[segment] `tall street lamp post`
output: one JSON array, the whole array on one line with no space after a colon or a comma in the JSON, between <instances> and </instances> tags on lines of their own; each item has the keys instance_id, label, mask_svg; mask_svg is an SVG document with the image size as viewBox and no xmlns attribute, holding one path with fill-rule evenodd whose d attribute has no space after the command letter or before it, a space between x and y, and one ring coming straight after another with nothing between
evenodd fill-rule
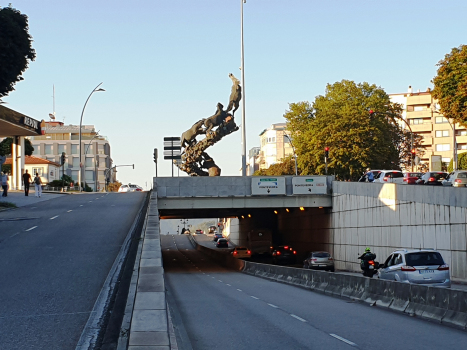
<instances>
[{"instance_id":1,"label":"tall street lamp post","mask_svg":"<svg viewBox=\"0 0 467 350\"><path fill-rule=\"evenodd\" d=\"M246 0L241 0L241 75L242 97L242 154L242 176L246 176L246 139L245 118L245 89L244 66L244 52L243 29L243 4L246 3Z\"/></svg>"},{"instance_id":2,"label":"tall street lamp post","mask_svg":"<svg viewBox=\"0 0 467 350\"><path fill-rule=\"evenodd\" d=\"M82 139L82 121L85 109L88 102L93 93L97 91L106 91L98 86L102 85L102 82L95 88L94 88L88 97L83 107L80 120L79 131L79 170L78 179L80 191L81 193L82 189L81 183L82 181L82 172L83 168L82 159L82 147L81 143Z\"/></svg>"}]
</instances>

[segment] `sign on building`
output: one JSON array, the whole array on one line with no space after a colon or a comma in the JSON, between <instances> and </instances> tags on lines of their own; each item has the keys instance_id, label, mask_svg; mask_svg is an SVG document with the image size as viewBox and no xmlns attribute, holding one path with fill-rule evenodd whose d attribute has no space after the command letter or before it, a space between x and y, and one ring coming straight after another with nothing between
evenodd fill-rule
<instances>
[{"instance_id":1,"label":"sign on building","mask_svg":"<svg viewBox=\"0 0 467 350\"><path fill-rule=\"evenodd\" d=\"M298 177L293 177L292 179L293 195L297 194L301 195L306 194L327 194L327 180L326 176L302 176Z\"/></svg>"},{"instance_id":2,"label":"sign on building","mask_svg":"<svg viewBox=\"0 0 467 350\"><path fill-rule=\"evenodd\" d=\"M252 190L252 195L285 195L286 191L285 178L283 177L255 177L257 176L251 178Z\"/></svg>"}]
</instances>

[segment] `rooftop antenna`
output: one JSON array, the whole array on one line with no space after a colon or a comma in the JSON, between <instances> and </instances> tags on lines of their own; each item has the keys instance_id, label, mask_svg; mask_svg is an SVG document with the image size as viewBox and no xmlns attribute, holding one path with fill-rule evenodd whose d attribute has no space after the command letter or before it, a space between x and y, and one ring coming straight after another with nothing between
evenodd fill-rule
<instances>
[{"instance_id":1,"label":"rooftop antenna","mask_svg":"<svg viewBox=\"0 0 467 350\"><path fill-rule=\"evenodd\" d=\"M49 113L49 116L51 120L55 120L55 89L53 84L53 114Z\"/></svg>"}]
</instances>

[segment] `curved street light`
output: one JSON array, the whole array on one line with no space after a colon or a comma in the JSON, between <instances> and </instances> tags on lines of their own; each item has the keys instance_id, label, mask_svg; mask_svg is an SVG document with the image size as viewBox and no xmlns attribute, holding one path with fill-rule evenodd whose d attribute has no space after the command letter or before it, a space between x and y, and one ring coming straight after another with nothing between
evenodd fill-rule
<instances>
[{"instance_id":1,"label":"curved street light","mask_svg":"<svg viewBox=\"0 0 467 350\"><path fill-rule=\"evenodd\" d=\"M82 185L81 187L82 179L82 172L83 168L82 163L82 149L81 145L82 137L82 121L84 112L87 104L90 98L94 92L99 91L106 91L103 89L98 87L103 84L102 82L95 88L94 88L86 100L85 105L84 103L83 109L81 115L79 129L79 169L78 180L79 184L80 192L82 191Z\"/></svg>"}]
</instances>

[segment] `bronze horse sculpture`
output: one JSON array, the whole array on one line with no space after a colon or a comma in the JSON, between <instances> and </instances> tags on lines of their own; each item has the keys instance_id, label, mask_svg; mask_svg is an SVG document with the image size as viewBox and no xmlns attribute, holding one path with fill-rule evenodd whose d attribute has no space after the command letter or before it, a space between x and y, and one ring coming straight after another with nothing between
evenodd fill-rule
<instances>
[{"instance_id":1,"label":"bronze horse sculpture","mask_svg":"<svg viewBox=\"0 0 467 350\"><path fill-rule=\"evenodd\" d=\"M181 139L181 146L184 147L186 143L189 147L190 146L196 143L196 136L206 133L204 129L202 127L204 124L206 119L202 119L197 122L189 129L182 134Z\"/></svg>"}]
</instances>

